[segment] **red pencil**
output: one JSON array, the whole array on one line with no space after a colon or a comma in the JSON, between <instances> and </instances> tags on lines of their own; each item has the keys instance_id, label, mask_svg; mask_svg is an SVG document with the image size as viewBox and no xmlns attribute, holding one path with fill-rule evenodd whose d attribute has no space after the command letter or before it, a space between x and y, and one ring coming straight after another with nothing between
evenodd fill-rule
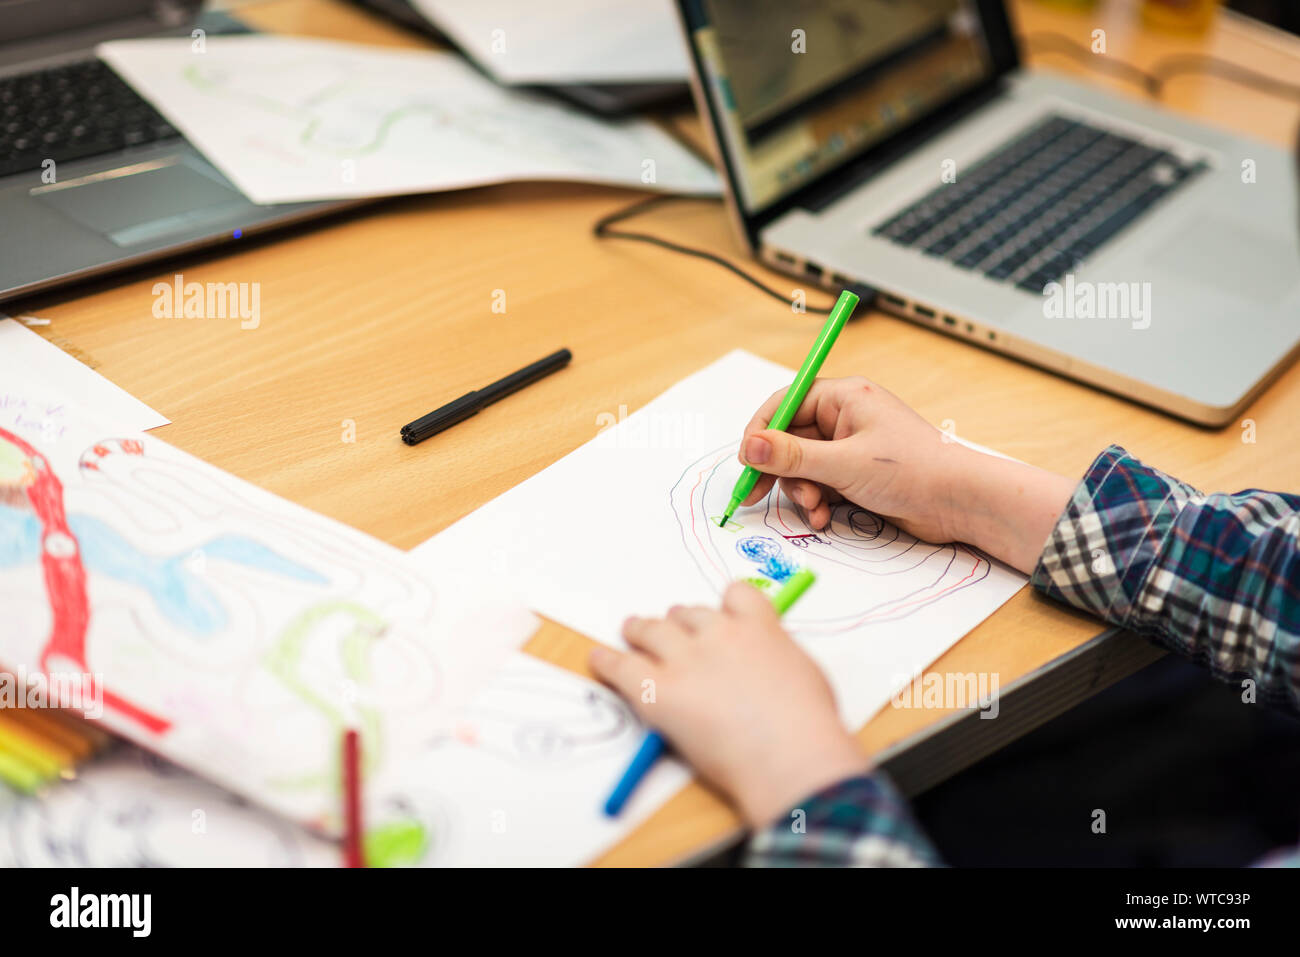
<instances>
[{"instance_id":1,"label":"red pencil","mask_svg":"<svg viewBox=\"0 0 1300 957\"><path fill-rule=\"evenodd\" d=\"M362 836L363 832L361 797L361 776L360 769L361 749L359 733L350 728L345 733L343 741L343 764L345 812L344 867L365 867Z\"/></svg>"}]
</instances>

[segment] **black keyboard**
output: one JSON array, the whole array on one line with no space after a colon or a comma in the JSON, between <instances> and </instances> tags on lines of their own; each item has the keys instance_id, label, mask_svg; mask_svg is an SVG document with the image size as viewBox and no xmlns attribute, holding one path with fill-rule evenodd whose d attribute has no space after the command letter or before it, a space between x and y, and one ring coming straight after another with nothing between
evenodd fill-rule
<instances>
[{"instance_id":1,"label":"black keyboard","mask_svg":"<svg viewBox=\"0 0 1300 957\"><path fill-rule=\"evenodd\" d=\"M1099 247L1206 168L1205 162L1189 163L1169 152L1066 117L1051 115L993 151L967 171L958 170L955 183L944 184L871 231L875 234L1036 294L1084 261Z\"/></svg>"},{"instance_id":2,"label":"black keyboard","mask_svg":"<svg viewBox=\"0 0 1300 957\"><path fill-rule=\"evenodd\" d=\"M101 61L91 60L14 76L0 77L0 176L23 172L40 173L44 159L53 159L57 163L109 153L127 147L178 137L180 133Z\"/></svg>"}]
</instances>

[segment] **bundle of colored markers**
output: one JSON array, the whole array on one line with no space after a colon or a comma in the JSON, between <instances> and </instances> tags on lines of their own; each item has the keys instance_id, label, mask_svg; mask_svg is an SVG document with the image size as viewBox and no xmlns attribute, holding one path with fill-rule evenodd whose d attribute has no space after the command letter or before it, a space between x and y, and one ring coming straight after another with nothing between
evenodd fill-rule
<instances>
[{"instance_id":1,"label":"bundle of colored markers","mask_svg":"<svg viewBox=\"0 0 1300 957\"><path fill-rule=\"evenodd\" d=\"M73 712L56 708L32 708L21 706L21 700L18 707L0 702L0 784L24 794L33 794L54 780L74 778L76 767L109 745L110 737ZM14 681L14 676L0 673L0 681Z\"/></svg>"}]
</instances>

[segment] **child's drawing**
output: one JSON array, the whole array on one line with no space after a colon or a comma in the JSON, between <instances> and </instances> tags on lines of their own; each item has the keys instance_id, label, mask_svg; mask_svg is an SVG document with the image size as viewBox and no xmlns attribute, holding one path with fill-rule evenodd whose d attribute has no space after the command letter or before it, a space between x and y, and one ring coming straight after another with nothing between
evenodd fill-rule
<instances>
[{"instance_id":1,"label":"child's drawing","mask_svg":"<svg viewBox=\"0 0 1300 957\"><path fill-rule=\"evenodd\" d=\"M493 683L459 714L453 731L437 743L459 743L513 764L539 768L564 768L602 758L611 752L620 753L628 740L641 732L641 727L623 702L606 688L557 668L543 670L522 656L501 671Z\"/></svg>"},{"instance_id":2,"label":"child's drawing","mask_svg":"<svg viewBox=\"0 0 1300 957\"><path fill-rule=\"evenodd\" d=\"M101 700L107 725L324 830L339 827L339 741L346 726L363 732L366 780L375 781L400 760L401 749L423 744L441 714L447 679L433 640L438 627L433 590L394 550L272 497L149 437L95 440L73 450L66 442L56 454L39 449L40 438L0 429L0 602L7 608L0 663L82 677L83 700Z\"/></svg>"},{"instance_id":3,"label":"child's drawing","mask_svg":"<svg viewBox=\"0 0 1300 957\"><path fill-rule=\"evenodd\" d=\"M601 816L599 804L638 746L646 730L616 696L595 682L523 654L514 654L470 704L458 709L454 731L429 737L394 786L365 796L365 853L368 867L409 867L507 865L573 865L589 859L636 824L635 816L613 821ZM38 798L0 795L0 867L61 866L98 867L220 866L337 867L342 859L340 844L311 833L167 762L128 745L81 768L75 781L58 783ZM646 789L644 811L657 805L685 782L688 773L674 762L666 762Z\"/></svg>"},{"instance_id":4,"label":"child's drawing","mask_svg":"<svg viewBox=\"0 0 1300 957\"><path fill-rule=\"evenodd\" d=\"M982 581L990 572L990 561L974 549L960 544L930 544L914 538L872 513L848 502L835 507L829 527L816 531L808 525L806 513L775 488L761 503L742 509L723 527L719 527L736 475L737 444L729 444L690 464L672 490L670 499L687 553L708 581L719 592L734 580L743 579L764 590L774 590L804 564L811 565L823 581L834 580L835 587L817 587L816 602L804 602L789 617L790 624L805 635L837 633L876 623L898 621Z\"/></svg>"}]
</instances>

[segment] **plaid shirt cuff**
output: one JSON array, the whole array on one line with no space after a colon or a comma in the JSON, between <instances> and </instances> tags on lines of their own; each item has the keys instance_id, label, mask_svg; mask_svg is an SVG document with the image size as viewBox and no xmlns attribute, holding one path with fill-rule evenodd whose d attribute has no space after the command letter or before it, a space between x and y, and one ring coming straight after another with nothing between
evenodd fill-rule
<instances>
[{"instance_id":1,"label":"plaid shirt cuff","mask_svg":"<svg viewBox=\"0 0 1300 957\"><path fill-rule=\"evenodd\" d=\"M834 866L839 867L920 867L941 865L939 855L915 822L905 801L882 771L837 782L810 797L750 840L745 862L747 866L770 867Z\"/></svg>"},{"instance_id":2,"label":"plaid shirt cuff","mask_svg":"<svg viewBox=\"0 0 1300 957\"><path fill-rule=\"evenodd\" d=\"M1137 610L1137 601L1183 506L1200 498L1198 491L1153 469L1147 468L1118 446L1111 446L1097 457L1082 480L1048 540L1030 580L1032 585L1051 597L1094 614L1116 625L1129 626Z\"/></svg>"},{"instance_id":3,"label":"plaid shirt cuff","mask_svg":"<svg viewBox=\"0 0 1300 957\"><path fill-rule=\"evenodd\" d=\"M1050 596L1153 639L1172 650L1208 666L1219 678L1253 678L1259 698L1296 711L1300 692L1300 500L1295 496L1250 490L1232 495L1206 495L1111 446L1095 459L1050 536L1030 583Z\"/></svg>"}]
</instances>

